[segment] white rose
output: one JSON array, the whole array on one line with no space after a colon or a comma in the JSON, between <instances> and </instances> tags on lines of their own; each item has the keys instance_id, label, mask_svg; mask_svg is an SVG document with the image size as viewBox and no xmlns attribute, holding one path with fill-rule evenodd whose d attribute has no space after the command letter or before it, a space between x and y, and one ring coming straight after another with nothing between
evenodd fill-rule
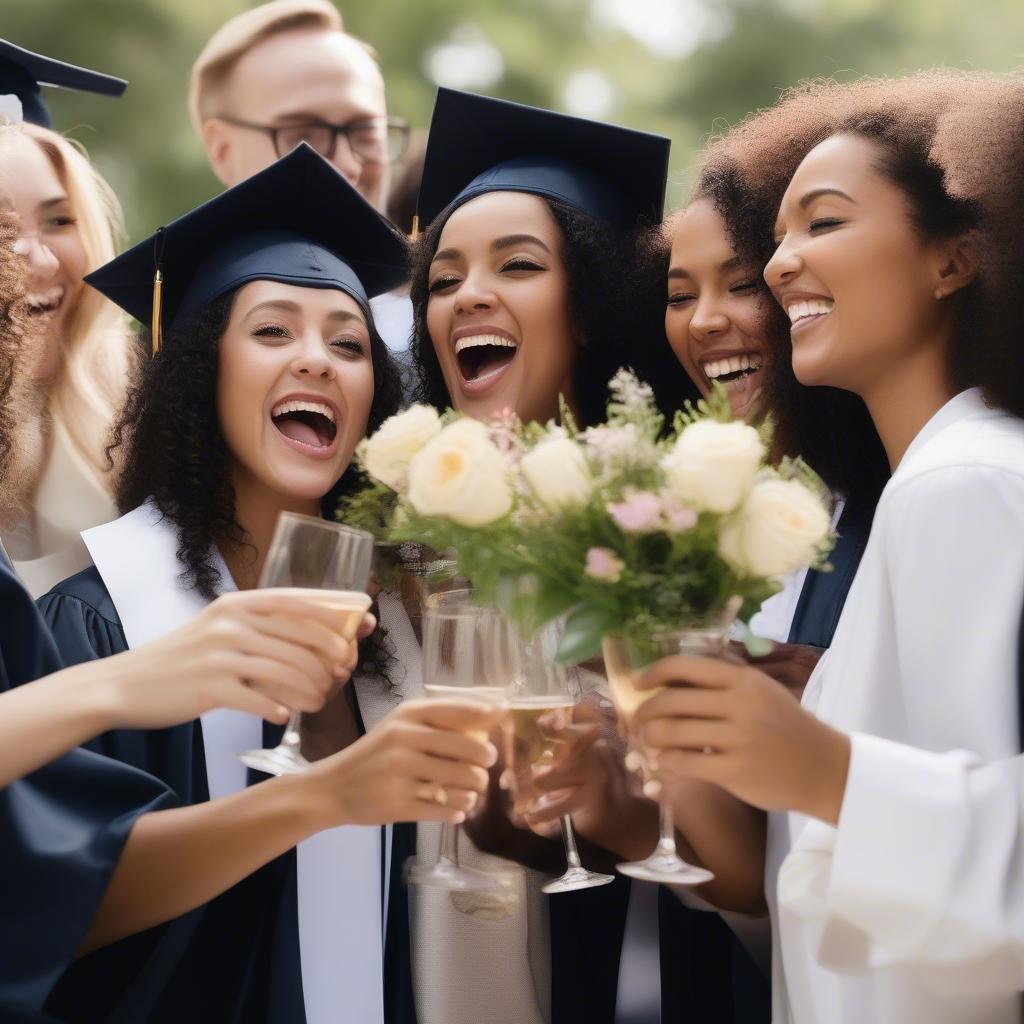
<instances>
[{"instance_id":1,"label":"white rose","mask_svg":"<svg viewBox=\"0 0 1024 1024\"><path fill-rule=\"evenodd\" d=\"M719 553L733 568L747 575L759 577L777 577L787 575L811 564L819 547L828 535L831 524L830 517L821 499L796 480L766 479L754 485L743 508L724 526L719 539Z\"/></svg>"},{"instance_id":2,"label":"white rose","mask_svg":"<svg viewBox=\"0 0 1024 1024\"><path fill-rule=\"evenodd\" d=\"M419 514L445 516L460 525L468 527L485 526L503 517L511 510L512 498L504 458L490 439L487 428L476 420L463 419L447 425L414 456L409 467L408 499Z\"/></svg>"},{"instance_id":3,"label":"white rose","mask_svg":"<svg viewBox=\"0 0 1024 1024\"><path fill-rule=\"evenodd\" d=\"M378 481L395 490L402 490L407 480L408 469L412 459L441 429L440 417L434 407L423 405L414 405L406 411L388 418L374 434L364 442L362 450L362 462L368 474Z\"/></svg>"},{"instance_id":4,"label":"white rose","mask_svg":"<svg viewBox=\"0 0 1024 1024\"><path fill-rule=\"evenodd\" d=\"M520 466L522 473L531 488L541 502L550 509L557 510L583 505L589 498L592 488L592 481L586 459L579 445L568 438L556 438L542 442L522 457Z\"/></svg>"},{"instance_id":5,"label":"white rose","mask_svg":"<svg viewBox=\"0 0 1024 1024\"><path fill-rule=\"evenodd\" d=\"M758 433L753 427L740 422L722 422L701 420L686 427L662 463L671 491L687 505L698 511L730 512L737 508L747 493L764 455L764 449Z\"/></svg>"}]
</instances>

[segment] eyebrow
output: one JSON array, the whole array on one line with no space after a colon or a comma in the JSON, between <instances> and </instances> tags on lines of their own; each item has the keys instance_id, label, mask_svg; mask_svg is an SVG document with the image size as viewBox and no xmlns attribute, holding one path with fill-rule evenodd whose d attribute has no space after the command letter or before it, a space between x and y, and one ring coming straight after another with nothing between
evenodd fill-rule
<instances>
[{"instance_id":1,"label":"eyebrow","mask_svg":"<svg viewBox=\"0 0 1024 1024\"><path fill-rule=\"evenodd\" d=\"M493 241L490 246L491 252L497 252L523 244L534 244L550 254L550 247L539 238L531 234L521 233L501 237ZM456 248L449 248L436 252L431 263L457 259L463 254Z\"/></svg>"},{"instance_id":2,"label":"eyebrow","mask_svg":"<svg viewBox=\"0 0 1024 1024\"><path fill-rule=\"evenodd\" d=\"M798 205L801 210L806 209L809 204L819 197L826 195L833 195L844 199L856 205L858 205L854 199L846 193L837 188L831 187L826 187L809 191L800 199Z\"/></svg>"},{"instance_id":3,"label":"eyebrow","mask_svg":"<svg viewBox=\"0 0 1024 1024\"><path fill-rule=\"evenodd\" d=\"M40 202L37 206L41 209L47 209L69 201L69 197L66 193Z\"/></svg>"},{"instance_id":4,"label":"eyebrow","mask_svg":"<svg viewBox=\"0 0 1024 1024\"><path fill-rule=\"evenodd\" d=\"M254 306L246 315L246 319L261 311L275 311L299 314L303 311L299 304L290 300L268 300ZM326 318L331 321L350 322L354 321L365 325L363 317L356 313L346 310L333 310Z\"/></svg>"},{"instance_id":5,"label":"eyebrow","mask_svg":"<svg viewBox=\"0 0 1024 1024\"><path fill-rule=\"evenodd\" d=\"M721 272L728 272L746 265L747 261L737 254L724 261L716 268ZM682 278L692 278L692 274L684 268L678 267L674 267L669 270L667 277L671 280Z\"/></svg>"}]
</instances>

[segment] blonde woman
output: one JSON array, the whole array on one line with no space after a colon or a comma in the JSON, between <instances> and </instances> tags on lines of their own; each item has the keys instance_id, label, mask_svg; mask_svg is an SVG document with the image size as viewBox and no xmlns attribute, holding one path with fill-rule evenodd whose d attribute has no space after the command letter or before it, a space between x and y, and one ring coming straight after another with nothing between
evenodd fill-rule
<instances>
[{"instance_id":1,"label":"blonde woman","mask_svg":"<svg viewBox=\"0 0 1024 1024\"><path fill-rule=\"evenodd\" d=\"M35 442L36 457L26 467L25 504L0 526L0 537L33 596L41 595L55 583L89 564L79 531L117 517L111 496L114 471L105 454L107 432L121 405L134 363L134 352L125 317L115 306L81 283L83 276L113 258L122 236L121 210L113 193L78 146L49 129L26 123L0 132L0 173L19 219L18 249L28 262L28 296L31 315L46 320L38 325L39 349L33 365L35 392L31 413L20 429Z\"/></svg>"}]
</instances>

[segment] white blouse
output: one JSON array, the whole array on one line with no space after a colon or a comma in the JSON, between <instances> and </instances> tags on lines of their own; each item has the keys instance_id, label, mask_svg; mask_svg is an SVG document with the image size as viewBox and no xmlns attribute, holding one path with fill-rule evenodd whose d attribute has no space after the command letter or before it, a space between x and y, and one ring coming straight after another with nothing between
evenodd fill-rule
<instances>
[{"instance_id":1,"label":"white blouse","mask_svg":"<svg viewBox=\"0 0 1024 1024\"><path fill-rule=\"evenodd\" d=\"M802 702L820 718L854 735L851 768L838 828L795 814L770 814L765 884L773 919L773 1021L801 1024L1020 1024L1022 1003L1005 969L1000 977L982 960L967 971L934 971L935 963L984 958L988 951L975 929L1005 930L1007 893L983 876L1016 843L1017 820L990 818L992 831L971 862L964 857L970 832L982 823L967 808L970 755L948 755L936 772L933 758L919 753L964 750L988 760L1017 753L1017 641L1024 591L1024 422L987 407L974 389L948 401L914 440L881 497L868 544L832 644L810 679ZM953 902L962 909L952 925L948 920ZM972 891L971 872L980 876Z\"/></svg>"}]
</instances>

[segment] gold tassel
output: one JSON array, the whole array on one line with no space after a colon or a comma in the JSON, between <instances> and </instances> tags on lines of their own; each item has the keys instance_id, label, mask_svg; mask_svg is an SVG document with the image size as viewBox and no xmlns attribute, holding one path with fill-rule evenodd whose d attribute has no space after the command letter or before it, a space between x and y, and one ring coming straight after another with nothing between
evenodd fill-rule
<instances>
[{"instance_id":1,"label":"gold tassel","mask_svg":"<svg viewBox=\"0 0 1024 1024\"><path fill-rule=\"evenodd\" d=\"M419 234L419 219L418 214L414 214L412 222L412 228L410 234L410 239L413 241L417 241Z\"/></svg>"},{"instance_id":2,"label":"gold tassel","mask_svg":"<svg viewBox=\"0 0 1024 1024\"><path fill-rule=\"evenodd\" d=\"M153 285L151 333L152 353L154 357L160 351L162 342L161 320L162 302L162 288L163 280L161 272L158 266L155 273Z\"/></svg>"}]
</instances>

